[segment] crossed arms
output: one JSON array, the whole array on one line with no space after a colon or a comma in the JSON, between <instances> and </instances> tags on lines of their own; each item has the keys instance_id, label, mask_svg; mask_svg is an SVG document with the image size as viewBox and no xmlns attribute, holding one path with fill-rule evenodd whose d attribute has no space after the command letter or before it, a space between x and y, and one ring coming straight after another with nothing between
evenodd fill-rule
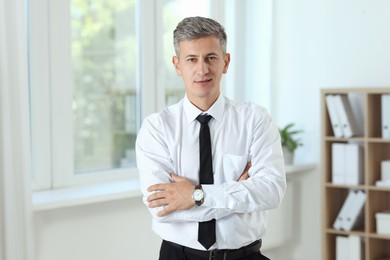
<instances>
[{"instance_id":1,"label":"crossed arms","mask_svg":"<svg viewBox=\"0 0 390 260\"><path fill-rule=\"evenodd\" d=\"M157 217L163 217L172 213L178 210L187 210L192 208L196 204L192 197L192 193L195 189L195 185L188 179L184 177L181 177L173 173L172 172L171 177L174 183L161 183L152 185L147 188L147 191L152 193L146 199L149 208L158 208L163 207L162 210L157 211ZM249 177L248 171L251 166L251 162L248 162L243 172L237 181L247 180Z\"/></svg>"}]
</instances>

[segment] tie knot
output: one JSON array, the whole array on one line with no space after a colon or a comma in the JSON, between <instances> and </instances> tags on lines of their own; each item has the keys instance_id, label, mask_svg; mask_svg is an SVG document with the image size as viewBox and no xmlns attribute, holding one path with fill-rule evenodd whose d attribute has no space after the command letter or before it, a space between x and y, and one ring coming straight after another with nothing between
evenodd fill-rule
<instances>
[{"instance_id":1,"label":"tie knot","mask_svg":"<svg viewBox=\"0 0 390 260\"><path fill-rule=\"evenodd\" d=\"M197 116L199 117L195 118L202 124L206 123L207 124L210 120L212 117L213 116L206 114L201 115L203 114Z\"/></svg>"}]
</instances>

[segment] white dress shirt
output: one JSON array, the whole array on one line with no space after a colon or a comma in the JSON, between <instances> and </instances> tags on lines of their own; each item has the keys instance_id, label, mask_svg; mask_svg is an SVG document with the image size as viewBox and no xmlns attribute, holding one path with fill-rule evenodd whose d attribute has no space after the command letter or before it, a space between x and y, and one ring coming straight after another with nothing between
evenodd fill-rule
<instances>
[{"instance_id":1,"label":"white dress shirt","mask_svg":"<svg viewBox=\"0 0 390 260\"><path fill-rule=\"evenodd\" d=\"M204 203L189 210L176 211L164 217L159 217L155 214L162 208L149 209L153 217L152 229L163 239L192 248L204 250L203 246L197 241L198 227L198 222L216 219L216 243L209 249L235 249L247 245L264 236L267 222L267 210L278 207L284 195L286 188L286 178L280 138L277 126L272 121L265 109L252 103L244 103L236 104L221 95L206 113L213 117L209 123L212 146L214 185L202 185L205 194ZM203 112L193 105L185 96L180 102L147 117L144 121L137 137L136 146L137 164L139 172L141 189L144 195L144 203L147 204L146 199L149 194L146 189L151 185L170 181L169 173L175 173L190 180L195 184L199 184L199 134L200 124L195 118ZM249 178L244 181L237 181L250 160L252 165L249 171Z\"/></svg>"}]
</instances>

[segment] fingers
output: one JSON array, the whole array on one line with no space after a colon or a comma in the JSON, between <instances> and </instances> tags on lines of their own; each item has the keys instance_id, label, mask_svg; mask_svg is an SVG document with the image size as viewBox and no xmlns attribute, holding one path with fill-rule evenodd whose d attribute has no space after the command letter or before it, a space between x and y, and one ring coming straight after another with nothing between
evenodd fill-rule
<instances>
[{"instance_id":1,"label":"fingers","mask_svg":"<svg viewBox=\"0 0 390 260\"><path fill-rule=\"evenodd\" d=\"M171 183L158 183L160 184L155 184L148 187L147 190L149 192L165 190L169 188L170 185L171 187ZM171 173L171 178L172 178L174 182L182 182L187 181L187 179L183 177L181 177L173 173Z\"/></svg>"},{"instance_id":2,"label":"fingers","mask_svg":"<svg viewBox=\"0 0 390 260\"><path fill-rule=\"evenodd\" d=\"M249 170L252 165L251 166L251 162L248 162L243 172L237 181L241 181L246 180L249 178Z\"/></svg>"},{"instance_id":3,"label":"fingers","mask_svg":"<svg viewBox=\"0 0 390 260\"><path fill-rule=\"evenodd\" d=\"M167 186L165 186L171 184L169 183L160 183L158 184L152 185L148 187L147 191L150 192L162 190L165 190ZM173 173L171 173L170 176L174 183L175 182L182 182L186 180L186 178L182 177L179 176Z\"/></svg>"},{"instance_id":4,"label":"fingers","mask_svg":"<svg viewBox=\"0 0 390 260\"><path fill-rule=\"evenodd\" d=\"M159 184L155 184L148 187L147 190L149 192L159 191L167 189L167 186L171 184L167 184L161 183Z\"/></svg>"},{"instance_id":5,"label":"fingers","mask_svg":"<svg viewBox=\"0 0 390 260\"><path fill-rule=\"evenodd\" d=\"M154 208L163 207L162 210L161 210L156 213L158 217L163 217L168 215L178 209L177 205L168 198L166 197L169 193L170 192L160 191L152 194L147 198L148 205L146 205L150 208Z\"/></svg>"},{"instance_id":6,"label":"fingers","mask_svg":"<svg viewBox=\"0 0 390 260\"><path fill-rule=\"evenodd\" d=\"M249 161L246 166L244 172L250 171L249 170L251 166L252 166L251 161Z\"/></svg>"},{"instance_id":7,"label":"fingers","mask_svg":"<svg viewBox=\"0 0 390 260\"><path fill-rule=\"evenodd\" d=\"M160 192L156 192L151 194L147 197L147 202L149 203L153 201L158 200L165 198L166 198L166 196L164 192L162 191L158 191Z\"/></svg>"},{"instance_id":8,"label":"fingers","mask_svg":"<svg viewBox=\"0 0 390 260\"><path fill-rule=\"evenodd\" d=\"M160 191L161 192L156 192L148 196L147 200L149 209L150 208L155 208L168 205L169 203L169 201L166 196L166 192Z\"/></svg>"},{"instance_id":9,"label":"fingers","mask_svg":"<svg viewBox=\"0 0 390 260\"><path fill-rule=\"evenodd\" d=\"M163 217L168 215L175 211L176 210L171 209L171 207L169 206L164 207L161 211L159 211L157 212L157 216L159 217Z\"/></svg>"},{"instance_id":10,"label":"fingers","mask_svg":"<svg viewBox=\"0 0 390 260\"><path fill-rule=\"evenodd\" d=\"M148 205L149 208L155 208L169 205L169 201L165 198L161 198L161 199L154 200L149 202Z\"/></svg>"},{"instance_id":11,"label":"fingers","mask_svg":"<svg viewBox=\"0 0 390 260\"><path fill-rule=\"evenodd\" d=\"M186 178L184 178L179 176L173 173L171 173L171 177L174 181L175 182L179 182L184 181L182 180Z\"/></svg>"},{"instance_id":12,"label":"fingers","mask_svg":"<svg viewBox=\"0 0 390 260\"><path fill-rule=\"evenodd\" d=\"M247 171L245 172L241 175L237 181L241 181L246 180L249 178L249 175Z\"/></svg>"}]
</instances>

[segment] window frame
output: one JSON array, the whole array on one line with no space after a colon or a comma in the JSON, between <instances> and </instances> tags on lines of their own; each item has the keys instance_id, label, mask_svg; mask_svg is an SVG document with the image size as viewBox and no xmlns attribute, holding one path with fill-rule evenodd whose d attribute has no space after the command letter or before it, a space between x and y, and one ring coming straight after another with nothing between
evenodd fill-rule
<instances>
[{"instance_id":1,"label":"window frame","mask_svg":"<svg viewBox=\"0 0 390 260\"><path fill-rule=\"evenodd\" d=\"M51 100L49 60L49 36L48 32L49 10L48 0L40 0L29 4L28 19L29 33L28 31L29 73L30 103L31 131L30 135L31 139L32 171L32 186L34 190L47 189L51 187L51 172L52 162L51 142L50 138L51 134L51 129L50 108Z\"/></svg>"}]
</instances>

